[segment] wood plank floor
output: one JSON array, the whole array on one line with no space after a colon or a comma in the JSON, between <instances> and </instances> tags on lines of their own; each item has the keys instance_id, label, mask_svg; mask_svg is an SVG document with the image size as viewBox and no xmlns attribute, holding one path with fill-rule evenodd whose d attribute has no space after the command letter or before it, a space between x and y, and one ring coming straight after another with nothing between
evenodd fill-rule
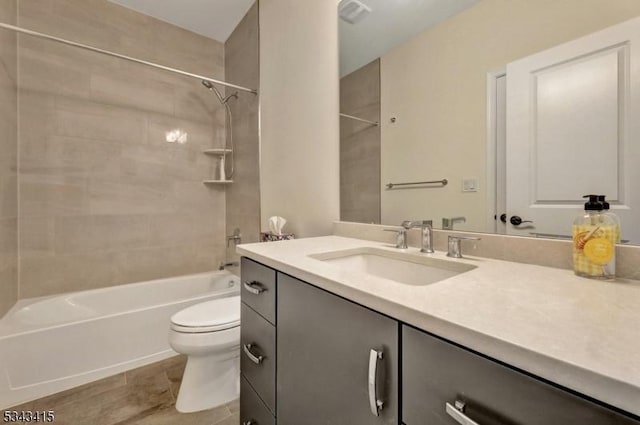
<instances>
[{"instance_id":1,"label":"wood plank floor","mask_svg":"<svg viewBox=\"0 0 640 425\"><path fill-rule=\"evenodd\" d=\"M160 362L129 371L5 410L55 410L55 424L60 425L225 425L239 425L239 405L237 401L210 410L188 414L178 413L174 408L187 357L180 355Z\"/></svg>"}]
</instances>

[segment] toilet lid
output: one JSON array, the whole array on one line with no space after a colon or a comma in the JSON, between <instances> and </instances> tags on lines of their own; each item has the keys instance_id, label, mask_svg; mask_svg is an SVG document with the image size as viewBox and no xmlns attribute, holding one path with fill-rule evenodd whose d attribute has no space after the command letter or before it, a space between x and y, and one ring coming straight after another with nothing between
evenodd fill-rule
<instances>
[{"instance_id":1,"label":"toilet lid","mask_svg":"<svg viewBox=\"0 0 640 425\"><path fill-rule=\"evenodd\" d=\"M220 298L197 304L182 310L174 314L171 318L172 329L183 332L212 332L232 328L240 325L240 296Z\"/></svg>"}]
</instances>

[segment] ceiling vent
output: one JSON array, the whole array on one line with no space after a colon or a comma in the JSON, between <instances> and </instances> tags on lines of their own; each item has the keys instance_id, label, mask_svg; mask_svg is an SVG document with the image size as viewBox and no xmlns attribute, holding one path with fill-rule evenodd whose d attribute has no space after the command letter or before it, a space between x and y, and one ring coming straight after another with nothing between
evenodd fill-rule
<instances>
[{"instance_id":1,"label":"ceiling vent","mask_svg":"<svg viewBox=\"0 0 640 425\"><path fill-rule=\"evenodd\" d=\"M358 0L341 0L338 5L338 9L339 17L345 21L350 23L355 24L359 22L367 16L371 12L371 8L366 5Z\"/></svg>"}]
</instances>

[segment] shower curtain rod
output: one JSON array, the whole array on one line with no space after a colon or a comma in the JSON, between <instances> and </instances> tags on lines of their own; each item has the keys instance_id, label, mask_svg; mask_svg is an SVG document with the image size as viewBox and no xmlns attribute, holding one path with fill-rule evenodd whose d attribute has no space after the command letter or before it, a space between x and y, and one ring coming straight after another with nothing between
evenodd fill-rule
<instances>
[{"instance_id":1,"label":"shower curtain rod","mask_svg":"<svg viewBox=\"0 0 640 425\"><path fill-rule=\"evenodd\" d=\"M106 50L64 39L12 25L0 22L0 28L11 30L28 35L33 36L60 43L99 53L137 63L149 66L154 68L176 73L181 75L211 82L222 86L236 89L258 95L257 89L252 89L196 74L165 66L128 56Z\"/></svg>"}]
</instances>

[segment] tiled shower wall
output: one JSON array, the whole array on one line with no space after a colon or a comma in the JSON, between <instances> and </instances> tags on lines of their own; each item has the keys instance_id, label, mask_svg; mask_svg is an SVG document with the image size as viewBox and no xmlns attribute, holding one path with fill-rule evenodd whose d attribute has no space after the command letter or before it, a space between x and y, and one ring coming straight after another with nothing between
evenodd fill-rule
<instances>
[{"instance_id":1,"label":"tiled shower wall","mask_svg":"<svg viewBox=\"0 0 640 425\"><path fill-rule=\"evenodd\" d=\"M225 190L222 186L206 186L201 183L215 172L216 160L202 153L203 148L223 147L225 139L224 109L212 93L195 80L110 57L21 35L19 39L20 222L20 298L115 285L175 275L212 270L224 258ZM27 28L203 75L224 79L224 46L220 43L103 0L19 0L18 23ZM188 133L187 144L167 143L165 132L179 128Z\"/></svg>"},{"instance_id":2,"label":"tiled shower wall","mask_svg":"<svg viewBox=\"0 0 640 425\"><path fill-rule=\"evenodd\" d=\"M17 42L16 35L10 31L0 29L0 96L0 318L10 308L17 298L17 178L16 174L17 164L17 87L16 83L17 65ZM15 24L16 18L16 0L2 0L0 4L0 22Z\"/></svg>"},{"instance_id":3,"label":"tiled shower wall","mask_svg":"<svg viewBox=\"0 0 640 425\"><path fill-rule=\"evenodd\" d=\"M258 97L254 95L243 95L236 99L229 100L233 118L233 136L235 148L235 163L236 173L233 177L234 183L227 188L227 216L226 220L227 234L231 235L236 227L241 230L243 243L257 242L259 240L260 224L259 152ZM229 82L248 87L257 88L259 84L259 45L258 4L256 1L225 43L225 72ZM235 247L232 243L227 250L228 258L237 260L238 256L235 252ZM231 92L228 88L227 95Z\"/></svg>"},{"instance_id":4,"label":"tiled shower wall","mask_svg":"<svg viewBox=\"0 0 640 425\"><path fill-rule=\"evenodd\" d=\"M341 117L340 122L340 212L341 220L368 223L380 223L380 180L381 136L380 127ZM377 59L340 79L340 112L380 123L380 60Z\"/></svg>"}]
</instances>

